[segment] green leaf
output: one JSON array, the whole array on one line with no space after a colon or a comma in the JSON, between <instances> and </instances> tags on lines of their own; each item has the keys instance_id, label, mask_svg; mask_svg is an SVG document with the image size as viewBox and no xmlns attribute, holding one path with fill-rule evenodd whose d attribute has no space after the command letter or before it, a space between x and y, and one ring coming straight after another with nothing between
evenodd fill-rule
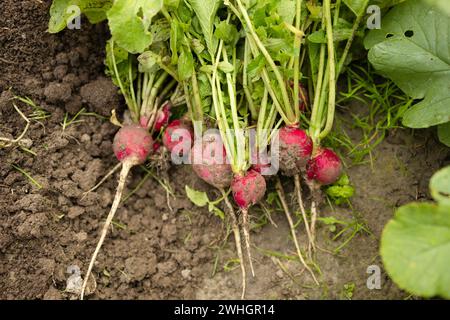
<instances>
[{"instance_id":1,"label":"green leaf","mask_svg":"<svg viewBox=\"0 0 450 320\"><path fill-rule=\"evenodd\" d=\"M187 0L192 7L199 21L203 34L208 50L211 56L214 56L216 51L217 45L218 43L216 38L214 38L214 22L217 12L222 1L220 0Z\"/></svg>"},{"instance_id":2,"label":"green leaf","mask_svg":"<svg viewBox=\"0 0 450 320\"><path fill-rule=\"evenodd\" d=\"M222 61L218 64L218 68L222 71L226 73L232 73L234 71L234 67L231 63L223 61Z\"/></svg>"},{"instance_id":3,"label":"green leaf","mask_svg":"<svg viewBox=\"0 0 450 320\"><path fill-rule=\"evenodd\" d=\"M450 260L450 210L446 207L436 205L428 203L414 203L402 207L397 210L394 218L388 223L383 232L381 240L381 254L384 265L389 275L399 287L416 295L427 297L441 296L445 298L450 298L450 274L449 270Z\"/></svg>"},{"instance_id":4,"label":"green leaf","mask_svg":"<svg viewBox=\"0 0 450 320\"><path fill-rule=\"evenodd\" d=\"M368 4L369 0L344 0L344 2L351 10L356 16L359 16L365 13L365 10Z\"/></svg>"},{"instance_id":5,"label":"green leaf","mask_svg":"<svg viewBox=\"0 0 450 320\"><path fill-rule=\"evenodd\" d=\"M326 193L330 196L334 198L341 199L347 199L353 196L354 194L354 188L351 186L347 185L343 186L336 185L332 186L331 186L326 189Z\"/></svg>"},{"instance_id":6,"label":"green leaf","mask_svg":"<svg viewBox=\"0 0 450 320\"><path fill-rule=\"evenodd\" d=\"M182 48L181 53L179 57L178 64L178 70L179 80L183 81L189 79L193 75L194 69L194 60L191 51L183 47Z\"/></svg>"},{"instance_id":7,"label":"green leaf","mask_svg":"<svg viewBox=\"0 0 450 320\"><path fill-rule=\"evenodd\" d=\"M77 6L80 12L85 14L89 21L94 24L102 21L106 19L106 13L112 5L113 0L53 0L50 10L50 18L48 28L49 33L56 33L61 31L67 26L68 20L72 19L74 12L68 9L72 6Z\"/></svg>"},{"instance_id":8,"label":"green leaf","mask_svg":"<svg viewBox=\"0 0 450 320\"><path fill-rule=\"evenodd\" d=\"M444 206L450 207L450 166L447 167L440 170L434 174L430 181L430 190L431 194L436 201L441 205L446 205Z\"/></svg>"},{"instance_id":9,"label":"green leaf","mask_svg":"<svg viewBox=\"0 0 450 320\"><path fill-rule=\"evenodd\" d=\"M255 59L251 60L249 64L248 63L247 72L249 77L252 78L259 76L261 72L264 68L266 64L266 61L263 55L261 54L259 54Z\"/></svg>"},{"instance_id":10,"label":"green leaf","mask_svg":"<svg viewBox=\"0 0 450 320\"><path fill-rule=\"evenodd\" d=\"M217 38L217 39L222 40L226 43L228 44L235 43L239 38L239 36L238 31L235 25L227 23L226 21L221 21L216 27L214 34Z\"/></svg>"},{"instance_id":11,"label":"green leaf","mask_svg":"<svg viewBox=\"0 0 450 320\"><path fill-rule=\"evenodd\" d=\"M382 28L378 30L371 30L365 40L365 45L369 50L369 60L380 73L394 81L406 94L415 99L424 99L419 103L404 112L403 125L414 128L424 128L450 121L450 41L441 40L450 38L450 18L434 7L421 0L411 0L402 3L392 9L382 20Z\"/></svg>"},{"instance_id":12,"label":"green leaf","mask_svg":"<svg viewBox=\"0 0 450 320\"><path fill-rule=\"evenodd\" d=\"M131 53L142 53L152 42L153 37L149 29L152 19L161 9L163 4L163 0L116 0L107 15L109 21L109 25L113 39L122 47Z\"/></svg>"},{"instance_id":13,"label":"green leaf","mask_svg":"<svg viewBox=\"0 0 450 320\"><path fill-rule=\"evenodd\" d=\"M438 128L438 136L440 141L447 146L450 147L450 122L447 122L447 123L439 125Z\"/></svg>"},{"instance_id":14,"label":"green leaf","mask_svg":"<svg viewBox=\"0 0 450 320\"><path fill-rule=\"evenodd\" d=\"M188 199L197 206L202 207L206 206L209 202L209 199L206 193L206 192L197 191L197 190L191 188L187 185L186 184L185 189Z\"/></svg>"},{"instance_id":15,"label":"green leaf","mask_svg":"<svg viewBox=\"0 0 450 320\"><path fill-rule=\"evenodd\" d=\"M217 207L212 203L211 202L208 204L208 208L209 212L213 213L222 220L226 219L225 218L225 215L223 211Z\"/></svg>"},{"instance_id":16,"label":"green leaf","mask_svg":"<svg viewBox=\"0 0 450 320\"><path fill-rule=\"evenodd\" d=\"M180 0L164 0L163 3L164 1L164 6L168 7L177 8L178 8L179 4L180 4Z\"/></svg>"},{"instance_id":17,"label":"green leaf","mask_svg":"<svg viewBox=\"0 0 450 320\"><path fill-rule=\"evenodd\" d=\"M139 71L143 73L145 72L149 73L153 73L159 70L160 69L159 65L161 62L161 57L151 51L145 51L145 52L141 54L138 58L139 63Z\"/></svg>"},{"instance_id":18,"label":"green leaf","mask_svg":"<svg viewBox=\"0 0 450 320\"><path fill-rule=\"evenodd\" d=\"M284 1L280 1L277 7L277 10L283 21L288 23L292 25L294 21L296 12L296 1L294 0L282 0Z\"/></svg>"}]
</instances>

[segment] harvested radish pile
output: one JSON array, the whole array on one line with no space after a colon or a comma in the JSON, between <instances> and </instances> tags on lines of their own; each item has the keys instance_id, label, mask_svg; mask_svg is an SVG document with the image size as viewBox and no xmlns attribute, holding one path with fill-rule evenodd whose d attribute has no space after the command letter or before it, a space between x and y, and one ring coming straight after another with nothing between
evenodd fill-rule
<instances>
[{"instance_id":1,"label":"harvested radish pile","mask_svg":"<svg viewBox=\"0 0 450 320\"><path fill-rule=\"evenodd\" d=\"M50 250L33 255L49 275L31 295L18 295L15 286L0 281L0 298L151 298L327 299L433 297L450 298L450 280L448 276L450 227L450 94L450 6L448 1L318 0L54 0L39 8L46 26L45 41L60 41L51 49L58 53L47 71L37 63L25 70L39 74L39 78L27 77L23 83L12 76L15 63L9 25L0 26L0 65L8 66L0 80L0 128L1 186L7 213L0 234L0 262L0 274L16 281L13 262L29 259L23 240L47 238ZM55 231L68 238L60 244L61 253L52 255L58 241L51 240ZM79 47L66 49L63 42L79 36ZM95 43L93 59L83 42ZM7 1L0 8L9 9L20 5ZM71 234L79 245L72 251Z\"/></svg>"}]
</instances>

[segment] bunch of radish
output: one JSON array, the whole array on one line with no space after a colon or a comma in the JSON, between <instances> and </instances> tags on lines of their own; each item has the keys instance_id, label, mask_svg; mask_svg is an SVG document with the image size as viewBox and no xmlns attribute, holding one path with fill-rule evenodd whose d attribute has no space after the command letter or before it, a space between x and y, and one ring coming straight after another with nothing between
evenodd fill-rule
<instances>
[{"instance_id":1,"label":"bunch of radish","mask_svg":"<svg viewBox=\"0 0 450 320\"><path fill-rule=\"evenodd\" d=\"M102 7L110 25L112 37L106 48L107 73L120 90L126 103L130 120L120 123L113 113L112 122L121 127L114 138L113 151L121 166L117 191L86 274L81 292L82 298L95 261L117 209L131 168L146 163L154 153L168 152L174 162L182 159L182 163L191 162L193 170L199 178L220 191L230 217L242 274L242 298L246 287L246 272L241 241L242 232L249 265L254 276L250 236L251 208L263 200L268 183L274 182L288 223L298 258L316 283L318 282L310 266L314 251L318 201L322 186L332 184L338 180L343 168L341 160L333 150L324 147L327 135L331 132L335 112L336 82L342 69L360 20L357 19L343 50L336 50L337 43L332 30L339 21L339 5L331 9L331 0L324 0L308 4L308 14L301 0L289 1L292 10L266 2L236 0L230 1L212 0L158 1L149 7L139 4L132 6L125 0L117 0L110 6ZM296 197L308 240L308 257L304 256L298 241L296 226L277 169L281 174L294 180ZM134 17L133 23L143 24L132 34L123 34L123 15ZM303 180L309 188L311 196L311 217L306 213L302 185ZM308 34L323 37L313 43L309 41ZM230 191L235 204L229 202ZM61 6L55 5L51 10L59 10ZM341 53L340 59L336 59L337 52Z\"/></svg>"}]
</instances>

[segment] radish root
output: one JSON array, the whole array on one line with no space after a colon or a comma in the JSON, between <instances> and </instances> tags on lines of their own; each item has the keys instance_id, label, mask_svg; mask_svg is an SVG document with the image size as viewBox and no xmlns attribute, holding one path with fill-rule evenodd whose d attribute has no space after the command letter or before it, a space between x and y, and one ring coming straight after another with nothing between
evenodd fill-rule
<instances>
[{"instance_id":1,"label":"radish root","mask_svg":"<svg viewBox=\"0 0 450 320\"><path fill-rule=\"evenodd\" d=\"M91 258L87 272L84 279L82 289L81 288L80 300L83 300L86 287L91 273L98 254L101 248L107 234L110 225L121 201L122 194L125 186L127 176L130 170L135 164L131 161L124 161L120 174L119 181L113 203L102 230L101 235L95 250Z\"/></svg>"},{"instance_id":2,"label":"radish root","mask_svg":"<svg viewBox=\"0 0 450 320\"><path fill-rule=\"evenodd\" d=\"M316 203L314 199L313 199L311 203L311 211L312 215L311 220L311 229L312 245L312 247L315 252L315 242L316 230L317 212Z\"/></svg>"},{"instance_id":3,"label":"radish root","mask_svg":"<svg viewBox=\"0 0 450 320\"><path fill-rule=\"evenodd\" d=\"M289 224L292 237L296 248L297 254L301 262L311 275L314 281L318 286L320 284L319 283L310 267L307 264L302 255L299 244L297 238L295 228L289 208L286 201L283 187L279 178L277 178L276 186L277 192L283 207L285 213Z\"/></svg>"},{"instance_id":4,"label":"radish root","mask_svg":"<svg viewBox=\"0 0 450 320\"><path fill-rule=\"evenodd\" d=\"M108 172L95 186L89 190L83 193L81 200L82 199L83 199L90 193L94 191L100 187L107 179L119 169L122 165L122 163L118 163L115 167Z\"/></svg>"},{"instance_id":5,"label":"radish root","mask_svg":"<svg viewBox=\"0 0 450 320\"><path fill-rule=\"evenodd\" d=\"M297 174L294 177L295 184L295 188L297 193L297 198L302 216L304 221L306 231L308 239L308 252L310 259L311 257L311 251L315 251L315 245L307 218L307 217L303 201L300 176L301 175Z\"/></svg>"},{"instance_id":6,"label":"radish root","mask_svg":"<svg viewBox=\"0 0 450 320\"><path fill-rule=\"evenodd\" d=\"M242 210L242 214L243 220L242 226L243 230L245 243L246 247L247 256L249 261L250 269L251 267L252 276L255 277L255 273L253 265L252 258L250 240L249 223L248 210L246 209Z\"/></svg>"},{"instance_id":7,"label":"radish root","mask_svg":"<svg viewBox=\"0 0 450 320\"><path fill-rule=\"evenodd\" d=\"M222 188L220 190L223 196L231 217L232 219L232 228L234 235L236 248L238 256L240 262L242 278L242 290L241 297L242 301L245 297L246 291L246 271L243 257L241 239L239 228L238 220L235 213L234 209L228 198L226 193Z\"/></svg>"}]
</instances>

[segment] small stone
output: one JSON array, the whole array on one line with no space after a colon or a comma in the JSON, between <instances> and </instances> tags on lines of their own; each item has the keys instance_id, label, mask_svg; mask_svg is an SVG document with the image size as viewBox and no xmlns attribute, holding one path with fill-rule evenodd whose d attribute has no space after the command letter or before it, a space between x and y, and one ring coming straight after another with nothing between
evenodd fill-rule
<instances>
[{"instance_id":1,"label":"small stone","mask_svg":"<svg viewBox=\"0 0 450 320\"><path fill-rule=\"evenodd\" d=\"M89 134L85 133L81 136L81 142L86 143L90 142L91 138Z\"/></svg>"},{"instance_id":2,"label":"small stone","mask_svg":"<svg viewBox=\"0 0 450 320\"><path fill-rule=\"evenodd\" d=\"M190 269L185 269L181 271L181 274L184 279L190 279L191 271Z\"/></svg>"}]
</instances>

